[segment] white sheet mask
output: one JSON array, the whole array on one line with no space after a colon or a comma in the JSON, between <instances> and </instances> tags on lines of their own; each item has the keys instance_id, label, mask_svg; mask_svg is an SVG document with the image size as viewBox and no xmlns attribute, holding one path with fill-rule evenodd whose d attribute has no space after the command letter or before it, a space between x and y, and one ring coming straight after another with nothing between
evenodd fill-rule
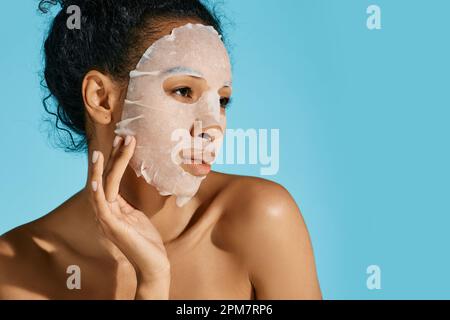
<instances>
[{"instance_id":1,"label":"white sheet mask","mask_svg":"<svg viewBox=\"0 0 450 320\"><path fill-rule=\"evenodd\" d=\"M138 177L143 177L147 183L153 185L162 196L175 195L178 207L184 206L195 195L206 176L193 176L181 167L178 155L181 150L188 149L195 145L196 151L204 154L204 159L211 158L212 150L216 156L221 147L225 125L225 117L220 111L220 99L219 90L226 86L231 87L231 68L227 51L217 31L212 27L199 24L188 24L173 30L171 34L161 38L146 50L135 70L130 73L130 81L122 115L122 121L118 122L115 133L122 136L131 135L136 137L137 145L130 164ZM163 89L164 80L175 75L188 75L204 79L207 84L207 89L195 103L182 103ZM199 125L204 129L215 127L215 131L210 134L215 138L212 143L200 137L191 138L192 127Z\"/></svg>"}]
</instances>

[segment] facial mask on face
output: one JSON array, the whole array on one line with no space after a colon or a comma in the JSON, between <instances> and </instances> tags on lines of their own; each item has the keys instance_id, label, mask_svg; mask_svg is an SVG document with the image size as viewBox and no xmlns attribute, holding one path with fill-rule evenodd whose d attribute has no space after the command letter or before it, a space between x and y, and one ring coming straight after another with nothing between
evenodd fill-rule
<instances>
[{"instance_id":1,"label":"facial mask on face","mask_svg":"<svg viewBox=\"0 0 450 320\"><path fill-rule=\"evenodd\" d=\"M137 145L130 164L138 177L143 177L147 183L155 187L162 196L176 195L176 204L181 207L191 200L198 190L202 181L207 176L194 176L184 170L180 165L181 160L178 156L182 150L195 148L195 154L199 153L213 161L211 154L217 155L222 143L225 126L225 116L221 115L219 90L226 86L231 87L231 68L228 55L219 34L211 27L198 24L188 24L173 30L171 34L160 39L147 49L135 69L130 74L130 81L121 120L117 125L116 134L121 136L132 135L136 137ZM177 75L191 76L204 79L207 85L201 97L194 103L182 103L163 90L164 80ZM196 135L209 128L214 128L214 140L210 142ZM191 136L192 128L200 124L203 130Z\"/></svg>"}]
</instances>

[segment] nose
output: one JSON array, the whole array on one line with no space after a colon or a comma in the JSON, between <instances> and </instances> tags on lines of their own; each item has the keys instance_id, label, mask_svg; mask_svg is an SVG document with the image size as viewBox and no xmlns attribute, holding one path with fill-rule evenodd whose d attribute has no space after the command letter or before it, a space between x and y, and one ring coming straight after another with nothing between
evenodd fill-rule
<instances>
[{"instance_id":1,"label":"nose","mask_svg":"<svg viewBox=\"0 0 450 320\"><path fill-rule=\"evenodd\" d=\"M191 136L195 138L195 137L199 137L203 138L212 142L215 140L220 138L223 134L223 130L221 122L220 105L220 98L217 92L209 91L202 97L198 107L198 112L191 131Z\"/></svg>"},{"instance_id":2,"label":"nose","mask_svg":"<svg viewBox=\"0 0 450 320\"><path fill-rule=\"evenodd\" d=\"M211 135L206 132L203 132L199 134L199 138L200 137L204 139L210 141L208 142L213 142L214 140L212 139L214 139Z\"/></svg>"},{"instance_id":3,"label":"nose","mask_svg":"<svg viewBox=\"0 0 450 320\"><path fill-rule=\"evenodd\" d=\"M209 142L213 142L222 135L223 130L222 129L220 125L211 125L207 127L203 127L203 122L199 120L196 120L190 131L192 137L199 137Z\"/></svg>"}]
</instances>

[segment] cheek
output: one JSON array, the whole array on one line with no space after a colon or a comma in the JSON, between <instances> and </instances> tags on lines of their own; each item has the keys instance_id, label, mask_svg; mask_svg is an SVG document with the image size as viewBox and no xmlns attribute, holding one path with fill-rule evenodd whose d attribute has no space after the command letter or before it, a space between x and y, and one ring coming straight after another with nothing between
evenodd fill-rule
<instances>
[{"instance_id":1,"label":"cheek","mask_svg":"<svg viewBox=\"0 0 450 320\"><path fill-rule=\"evenodd\" d=\"M152 144L169 148L177 144L180 136L190 136L190 129L195 118L185 109L178 108L177 112L171 111L163 111L160 109L147 109L143 115L145 120L141 123L141 127L139 131L141 139L145 137L142 142L144 145ZM166 106L169 109L177 107L175 106Z\"/></svg>"}]
</instances>

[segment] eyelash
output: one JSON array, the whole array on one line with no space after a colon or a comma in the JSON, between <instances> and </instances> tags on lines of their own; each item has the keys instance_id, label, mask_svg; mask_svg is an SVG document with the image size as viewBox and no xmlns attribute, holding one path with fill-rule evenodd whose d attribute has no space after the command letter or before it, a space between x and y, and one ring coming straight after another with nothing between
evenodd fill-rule
<instances>
[{"instance_id":1,"label":"eyelash","mask_svg":"<svg viewBox=\"0 0 450 320\"><path fill-rule=\"evenodd\" d=\"M232 100L231 98L223 97L220 100L220 104L222 108L227 109L230 107ZM225 100L225 102L222 101Z\"/></svg>"},{"instance_id":2,"label":"eyelash","mask_svg":"<svg viewBox=\"0 0 450 320\"><path fill-rule=\"evenodd\" d=\"M172 91L173 93L179 96L187 98L192 98L192 89L188 87L179 87L181 88L177 88ZM225 109L229 108L230 105L232 100L231 98L223 97L221 97L220 100L220 104L223 109ZM184 94L180 92L185 90L187 90L187 94L186 91Z\"/></svg>"},{"instance_id":3,"label":"eyelash","mask_svg":"<svg viewBox=\"0 0 450 320\"><path fill-rule=\"evenodd\" d=\"M181 88L177 88L173 90L173 93L180 96L185 97L186 97L186 96L180 93L177 92L180 92L182 90L186 90L188 91L187 96L188 98L192 98L192 89L188 87L179 87Z\"/></svg>"}]
</instances>

